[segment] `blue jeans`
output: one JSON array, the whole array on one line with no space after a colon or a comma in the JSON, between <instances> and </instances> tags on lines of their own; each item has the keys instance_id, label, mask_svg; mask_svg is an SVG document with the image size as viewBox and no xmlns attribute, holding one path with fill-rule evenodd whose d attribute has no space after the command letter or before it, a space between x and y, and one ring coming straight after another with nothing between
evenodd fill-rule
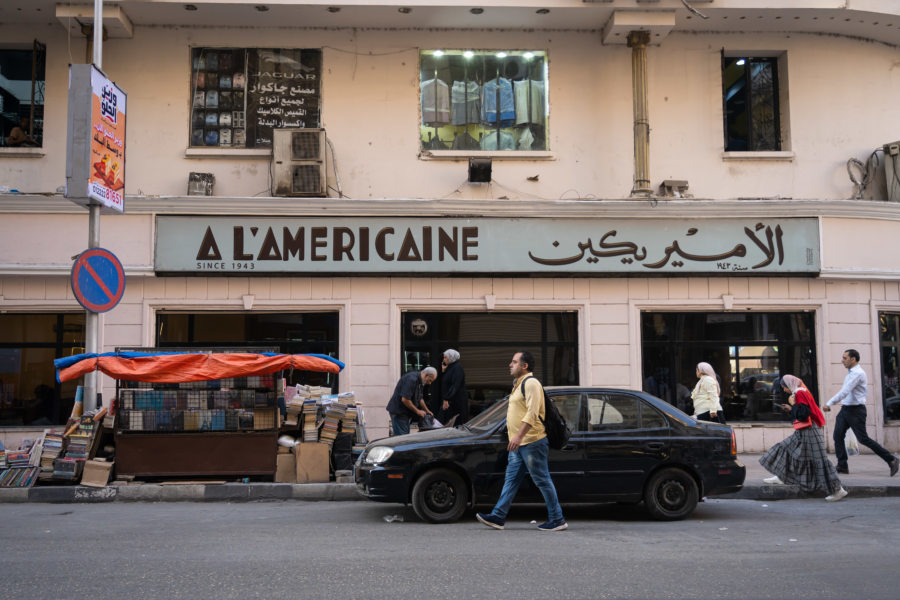
<instances>
[{"instance_id":1,"label":"blue jeans","mask_svg":"<svg viewBox=\"0 0 900 600\"><path fill-rule=\"evenodd\" d=\"M509 452L504 484L500 497L493 509L491 514L505 521L511 505L526 474L530 475L536 486L541 492L547 506L549 521L555 521L563 518L562 512L554 485L549 474L548 463L549 443L546 437L538 441L520 447L515 451Z\"/></svg>"},{"instance_id":2,"label":"blue jeans","mask_svg":"<svg viewBox=\"0 0 900 600\"><path fill-rule=\"evenodd\" d=\"M393 434L395 436L409 434L410 432L410 427L411 419L409 416L390 414L390 416Z\"/></svg>"}]
</instances>

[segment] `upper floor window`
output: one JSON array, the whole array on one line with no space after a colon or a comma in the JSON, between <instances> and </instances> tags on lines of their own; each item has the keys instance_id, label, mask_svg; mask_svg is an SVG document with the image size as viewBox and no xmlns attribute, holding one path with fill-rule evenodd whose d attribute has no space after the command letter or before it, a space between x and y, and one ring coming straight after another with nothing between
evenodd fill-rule
<instances>
[{"instance_id":1,"label":"upper floor window","mask_svg":"<svg viewBox=\"0 0 900 600\"><path fill-rule=\"evenodd\" d=\"M451 50L428 50L420 52L420 78L421 106L420 147L425 150L547 151L549 115L547 76L547 57L545 52L518 50L499 51Z\"/></svg>"},{"instance_id":2,"label":"upper floor window","mask_svg":"<svg viewBox=\"0 0 900 600\"><path fill-rule=\"evenodd\" d=\"M45 78L45 46L35 40L31 49L0 49L0 146L9 147L41 147L42 141L44 110Z\"/></svg>"},{"instance_id":3,"label":"upper floor window","mask_svg":"<svg viewBox=\"0 0 900 600\"><path fill-rule=\"evenodd\" d=\"M209 48L192 48L190 146L196 147L271 148L274 128L320 128L320 91L322 53L319 49Z\"/></svg>"},{"instance_id":4,"label":"upper floor window","mask_svg":"<svg viewBox=\"0 0 900 600\"><path fill-rule=\"evenodd\" d=\"M725 142L725 151L782 151L779 89L779 79L778 59L773 57L723 56L723 91Z\"/></svg>"}]
</instances>

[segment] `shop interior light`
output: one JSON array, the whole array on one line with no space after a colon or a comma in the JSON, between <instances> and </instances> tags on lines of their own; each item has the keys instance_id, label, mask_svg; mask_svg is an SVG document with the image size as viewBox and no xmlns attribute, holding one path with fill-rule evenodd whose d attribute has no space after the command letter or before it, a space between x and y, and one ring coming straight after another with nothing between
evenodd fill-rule
<instances>
[{"instance_id":1,"label":"shop interior light","mask_svg":"<svg viewBox=\"0 0 900 600\"><path fill-rule=\"evenodd\" d=\"M525 52L523 55L523 56L526 60L530 60L534 57L534 53L532 52Z\"/></svg>"},{"instance_id":2,"label":"shop interior light","mask_svg":"<svg viewBox=\"0 0 900 600\"><path fill-rule=\"evenodd\" d=\"M471 59L474 55L474 52L470 50L467 50L463 52L463 56L467 59Z\"/></svg>"},{"instance_id":3,"label":"shop interior light","mask_svg":"<svg viewBox=\"0 0 900 600\"><path fill-rule=\"evenodd\" d=\"M506 58L508 53L500 51L502 52L497 52L496 55L497 58Z\"/></svg>"},{"instance_id":4,"label":"shop interior light","mask_svg":"<svg viewBox=\"0 0 900 600\"><path fill-rule=\"evenodd\" d=\"M441 50L436 50L433 52L433 56L438 57L440 57L444 55L444 52Z\"/></svg>"},{"instance_id":5,"label":"shop interior light","mask_svg":"<svg viewBox=\"0 0 900 600\"><path fill-rule=\"evenodd\" d=\"M739 59L736 63L737 66L743 66L745 63L745 59Z\"/></svg>"}]
</instances>

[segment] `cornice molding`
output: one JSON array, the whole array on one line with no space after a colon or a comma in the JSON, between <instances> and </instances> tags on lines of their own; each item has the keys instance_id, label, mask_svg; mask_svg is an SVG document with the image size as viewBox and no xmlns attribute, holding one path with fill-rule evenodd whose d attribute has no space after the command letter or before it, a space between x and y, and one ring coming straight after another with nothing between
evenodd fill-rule
<instances>
[{"instance_id":1,"label":"cornice molding","mask_svg":"<svg viewBox=\"0 0 900 600\"><path fill-rule=\"evenodd\" d=\"M900 220L900 203L861 200L773 199L730 199L724 200L651 198L647 199L569 200L400 199L274 198L172 196L168 197L126 196L125 215L204 215L235 216L244 215L296 217L301 216L382 216L407 216L471 218L486 217L555 218L654 218L787 217L816 217ZM87 214L86 210L60 195L0 194L0 214Z\"/></svg>"}]
</instances>

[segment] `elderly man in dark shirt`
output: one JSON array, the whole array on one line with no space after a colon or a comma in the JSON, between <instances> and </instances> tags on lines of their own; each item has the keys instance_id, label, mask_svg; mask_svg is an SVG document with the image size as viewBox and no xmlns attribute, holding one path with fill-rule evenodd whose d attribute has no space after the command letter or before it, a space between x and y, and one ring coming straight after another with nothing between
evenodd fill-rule
<instances>
[{"instance_id":1,"label":"elderly man in dark shirt","mask_svg":"<svg viewBox=\"0 0 900 600\"><path fill-rule=\"evenodd\" d=\"M437 375L436 369L432 367L427 367L419 372L412 371L402 376L396 385L392 396L387 406L387 410L390 415L393 435L402 435L410 433L410 423L413 418L420 419L429 414L433 416L432 411L427 406L424 400L424 386L429 385L436 379Z\"/></svg>"}]
</instances>

